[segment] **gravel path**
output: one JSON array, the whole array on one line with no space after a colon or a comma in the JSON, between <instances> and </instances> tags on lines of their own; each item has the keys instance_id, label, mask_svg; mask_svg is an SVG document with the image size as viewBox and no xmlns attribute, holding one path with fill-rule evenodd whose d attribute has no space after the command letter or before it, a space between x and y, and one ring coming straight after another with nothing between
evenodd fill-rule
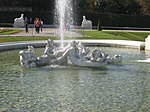
<instances>
[{"instance_id":1,"label":"gravel path","mask_svg":"<svg viewBox=\"0 0 150 112\"><path fill-rule=\"evenodd\" d=\"M29 28L29 33L27 33L25 32L25 28L18 28L22 30L22 32L14 34L8 35L0 35L1 37L8 36L40 36L44 37L51 36L59 36L60 32L59 29L53 28L43 28L43 31L39 33L36 33L34 28ZM81 37L80 33L77 33L75 30L69 31L64 30L64 36L67 37ZM10 28L8 29L13 29L14 28ZM5 28L7 29L9 28Z\"/></svg>"}]
</instances>

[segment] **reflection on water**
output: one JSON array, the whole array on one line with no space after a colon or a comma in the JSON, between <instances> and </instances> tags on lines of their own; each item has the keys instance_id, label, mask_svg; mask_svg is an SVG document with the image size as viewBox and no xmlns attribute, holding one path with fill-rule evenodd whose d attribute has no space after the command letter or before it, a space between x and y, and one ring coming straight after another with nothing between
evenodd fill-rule
<instances>
[{"instance_id":1,"label":"reflection on water","mask_svg":"<svg viewBox=\"0 0 150 112\"><path fill-rule=\"evenodd\" d=\"M57 66L49 67L26 69L21 67L19 61L18 51L14 51L4 52L0 53L0 111L9 112L72 112L134 112L146 112L150 111L150 72L149 68L150 64L133 62L133 60L145 59L146 56L147 58L150 54L146 54L142 51L130 49L111 48L111 52L109 48L101 48L105 51L109 53L109 55L119 54L123 56L123 63L120 65L110 65L106 67L102 68L89 68L83 67L83 68L71 66L55 67ZM38 54L42 53L44 49L37 49Z\"/></svg>"}]
</instances>

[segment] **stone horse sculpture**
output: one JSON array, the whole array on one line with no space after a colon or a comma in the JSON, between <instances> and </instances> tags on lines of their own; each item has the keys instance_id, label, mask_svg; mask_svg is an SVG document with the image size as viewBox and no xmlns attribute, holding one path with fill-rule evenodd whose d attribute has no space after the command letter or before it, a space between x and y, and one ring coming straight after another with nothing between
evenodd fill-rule
<instances>
[{"instance_id":1,"label":"stone horse sculpture","mask_svg":"<svg viewBox=\"0 0 150 112\"><path fill-rule=\"evenodd\" d=\"M26 51L20 51L19 53L20 57L20 61L21 65L27 67L27 68L39 66L56 65L67 65L68 63L68 59L70 59L71 63L76 66L89 67L99 67L104 66L108 64L114 64L119 63L122 61L122 57L120 55L116 55L113 57L108 56L108 54L99 49L95 49L91 51L90 50L89 48L84 46L80 43L75 41L71 42L68 46L63 49L59 49L55 44L53 40L48 40L44 53L44 55L37 57L35 54L34 48L32 46L28 46L28 50Z\"/></svg>"},{"instance_id":2,"label":"stone horse sculpture","mask_svg":"<svg viewBox=\"0 0 150 112\"><path fill-rule=\"evenodd\" d=\"M15 18L14 21L14 27L20 27L18 28L23 27L25 26L24 15L25 14L20 14L22 15L18 18Z\"/></svg>"},{"instance_id":3,"label":"stone horse sculpture","mask_svg":"<svg viewBox=\"0 0 150 112\"><path fill-rule=\"evenodd\" d=\"M83 16L83 20L81 26L83 29L92 29L92 21L91 20L87 20L86 17L87 16Z\"/></svg>"}]
</instances>

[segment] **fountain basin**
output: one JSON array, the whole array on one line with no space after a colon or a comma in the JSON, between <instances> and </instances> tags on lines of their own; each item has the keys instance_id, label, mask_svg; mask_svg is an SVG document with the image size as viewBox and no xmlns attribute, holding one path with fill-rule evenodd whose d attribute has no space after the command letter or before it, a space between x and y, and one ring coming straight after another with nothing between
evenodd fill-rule
<instances>
[{"instance_id":1,"label":"fountain basin","mask_svg":"<svg viewBox=\"0 0 150 112\"><path fill-rule=\"evenodd\" d=\"M145 52L138 49L132 49L108 47L99 47L111 55L115 54L119 54L123 56L123 60L122 64L118 65L109 65L103 68L83 68L71 66L55 66L35 68L27 69L20 66L19 60L18 50L8 51L0 53L0 88L1 92L0 93L1 99L0 97L1 111L41 111L39 112L47 111L52 111L50 112L59 111L78 111L76 112L85 111L100 111L98 112L108 111L112 112L117 111L150 111L149 104L150 106L149 97L150 80L149 76L150 72L149 68L149 64L143 63L139 63L132 61L134 60L145 59L146 57L150 57L150 54ZM39 55L43 53L44 48L37 48L35 52Z\"/></svg>"},{"instance_id":2,"label":"fountain basin","mask_svg":"<svg viewBox=\"0 0 150 112\"><path fill-rule=\"evenodd\" d=\"M117 47L123 47L132 48L143 49L145 47L144 42L136 41L120 40L75 40L81 42L82 44L88 46L86 45L91 46L102 46ZM32 41L28 42L12 42L4 43L0 44L0 51L8 50L19 49L27 48L29 46L34 46L35 48L38 47L45 47L47 41ZM74 41L72 40L64 40L64 43L69 43L70 41ZM55 40L56 43L60 43L60 40Z\"/></svg>"}]
</instances>

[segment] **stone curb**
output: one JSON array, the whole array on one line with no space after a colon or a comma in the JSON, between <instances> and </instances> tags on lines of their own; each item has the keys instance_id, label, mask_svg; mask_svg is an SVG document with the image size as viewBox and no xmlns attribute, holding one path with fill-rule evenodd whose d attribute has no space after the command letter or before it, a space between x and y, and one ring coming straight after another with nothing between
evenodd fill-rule
<instances>
[{"instance_id":1,"label":"stone curb","mask_svg":"<svg viewBox=\"0 0 150 112\"><path fill-rule=\"evenodd\" d=\"M134 48L142 50L146 49L145 48L145 42L137 41L120 40L75 40L76 41L78 41L82 43L84 45L91 46L95 46L110 47L119 47ZM32 46L36 48L41 47L45 47L47 42L48 41L25 41L21 42L13 42L1 43L0 46L0 51L12 50L19 49L23 49L28 47L26 46ZM68 40L64 40L64 43L68 43L72 41L74 41L74 40ZM60 40L54 40L54 42L59 43L60 43Z\"/></svg>"}]
</instances>

